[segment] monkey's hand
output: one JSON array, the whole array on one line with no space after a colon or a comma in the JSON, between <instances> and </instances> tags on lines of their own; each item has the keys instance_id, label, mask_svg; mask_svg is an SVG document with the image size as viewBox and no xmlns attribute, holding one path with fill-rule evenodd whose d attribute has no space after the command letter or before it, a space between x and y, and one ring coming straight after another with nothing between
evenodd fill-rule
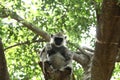
<instances>
[{"instance_id":1,"label":"monkey's hand","mask_svg":"<svg viewBox=\"0 0 120 80\"><path fill-rule=\"evenodd\" d=\"M60 67L59 71L68 71L70 75L72 72L72 67L70 66L66 66L61 68Z\"/></svg>"},{"instance_id":2,"label":"monkey's hand","mask_svg":"<svg viewBox=\"0 0 120 80\"><path fill-rule=\"evenodd\" d=\"M47 51L52 49L52 47L50 43L49 43L47 44L46 45L46 49Z\"/></svg>"},{"instance_id":3,"label":"monkey's hand","mask_svg":"<svg viewBox=\"0 0 120 80\"><path fill-rule=\"evenodd\" d=\"M49 50L47 52L49 56L50 56L56 53L57 52L53 49Z\"/></svg>"},{"instance_id":4,"label":"monkey's hand","mask_svg":"<svg viewBox=\"0 0 120 80\"><path fill-rule=\"evenodd\" d=\"M66 49L66 54L62 53L65 55L65 59L68 63L70 59L71 61L73 57L73 56L72 52L70 50Z\"/></svg>"}]
</instances>

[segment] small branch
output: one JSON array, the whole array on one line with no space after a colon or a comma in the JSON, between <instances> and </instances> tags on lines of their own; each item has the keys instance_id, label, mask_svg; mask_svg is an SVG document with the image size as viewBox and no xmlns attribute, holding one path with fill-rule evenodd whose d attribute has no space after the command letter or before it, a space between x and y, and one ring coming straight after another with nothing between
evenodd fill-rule
<instances>
[{"instance_id":1,"label":"small branch","mask_svg":"<svg viewBox=\"0 0 120 80\"><path fill-rule=\"evenodd\" d=\"M17 43L8 47L5 48L4 51L11 48L22 45L27 44L31 44L37 42L46 42L46 40L40 39L38 40L30 41L28 40L24 42Z\"/></svg>"},{"instance_id":2,"label":"small branch","mask_svg":"<svg viewBox=\"0 0 120 80\"><path fill-rule=\"evenodd\" d=\"M84 47L82 48L86 50L94 53L94 50L87 47Z\"/></svg>"},{"instance_id":3,"label":"small branch","mask_svg":"<svg viewBox=\"0 0 120 80\"><path fill-rule=\"evenodd\" d=\"M90 57L93 56L94 50L90 49L91 48L83 47L83 48L78 45L79 44L71 43L69 40L68 42L69 44L75 47L79 50L79 52L86 55ZM86 51L87 49L87 53ZM88 53L88 51L89 51L89 52Z\"/></svg>"}]
</instances>

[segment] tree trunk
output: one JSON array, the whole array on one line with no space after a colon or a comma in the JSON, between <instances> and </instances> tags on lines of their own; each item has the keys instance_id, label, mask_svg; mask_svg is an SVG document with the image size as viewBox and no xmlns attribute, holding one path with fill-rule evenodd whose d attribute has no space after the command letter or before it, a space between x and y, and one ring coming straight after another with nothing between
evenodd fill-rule
<instances>
[{"instance_id":1,"label":"tree trunk","mask_svg":"<svg viewBox=\"0 0 120 80\"><path fill-rule=\"evenodd\" d=\"M118 47L120 39L120 8L117 4L117 0L103 0L102 9L101 15L100 16L98 20L97 33L97 39L95 47L95 54L93 59L92 68L91 76L91 80L110 80L114 67L115 62L118 50Z\"/></svg>"},{"instance_id":2,"label":"tree trunk","mask_svg":"<svg viewBox=\"0 0 120 80\"><path fill-rule=\"evenodd\" d=\"M42 62L39 62L39 66L40 66L44 75L45 80L75 80L73 73L72 76L69 71L65 70L66 71L55 71L54 73L50 66L47 62L43 63L45 64L44 69L43 71L43 69ZM44 72L45 69L45 74Z\"/></svg>"},{"instance_id":3,"label":"tree trunk","mask_svg":"<svg viewBox=\"0 0 120 80\"><path fill-rule=\"evenodd\" d=\"M4 52L2 42L0 37L0 80L10 80L9 78L8 69L7 71L7 66L6 63L7 65Z\"/></svg>"}]
</instances>

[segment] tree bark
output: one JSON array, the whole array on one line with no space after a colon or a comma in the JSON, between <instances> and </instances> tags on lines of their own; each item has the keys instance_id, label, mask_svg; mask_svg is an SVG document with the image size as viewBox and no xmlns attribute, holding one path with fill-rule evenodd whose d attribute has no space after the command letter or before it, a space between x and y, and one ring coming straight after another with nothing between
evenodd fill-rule
<instances>
[{"instance_id":1,"label":"tree bark","mask_svg":"<svg viewBox=\"0 0 120 80\"><path fill-rule=\"evenodd\" d=\"M40 66L44 75L45 80L75 80L75 78L73 74L72 75L70 74L71 72L67 70L63 71L54 71L54 73L50 66L47 62L43 63L46 65L43 67L42 62L39 62L39 66ZM45 71L45 72L44 73L44 71Z\"/></svg>"},{"instance_id":2,"label":"tree bark","mask_svg":"<svg viewBox=\"0 0 120 80\"><path fill-rule=\"evenodd\" d=\"M2 42L0 37L0 80L10 80L9 77L7 66L7 65L6 61L3 47Z\"/></svg>"},{"instance_id":3,"label":"tree bark","mask_svg":"<svg viewBox=\"0 0 120 80\"><path fill-rule=\"evenodd\" d=\"M101 15L100 16L98 20L97 33L97 39L95 47L95 54L93 60L91 74L91 80L110 80L114 67L114 65L115 63L118 50L118 48L120 37L120 8L117 4L117 0L103 0L102 9Z\"/></svg>"}]
</instances>

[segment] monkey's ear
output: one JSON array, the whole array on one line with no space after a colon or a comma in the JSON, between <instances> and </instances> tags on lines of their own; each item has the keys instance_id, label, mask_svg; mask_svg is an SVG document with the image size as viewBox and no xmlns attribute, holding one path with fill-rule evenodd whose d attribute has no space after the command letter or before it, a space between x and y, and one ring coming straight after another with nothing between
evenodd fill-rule
<instances>
[{"instance_id":1,"label":"monkey's ear","mask_svg":"<svg viewBox=\"0 0 120 80\"><path fill-rule=\"evenodd\" d=\"M65 34L64 38L67 39L67 36Z\"/></svg>"}]
</instances>

